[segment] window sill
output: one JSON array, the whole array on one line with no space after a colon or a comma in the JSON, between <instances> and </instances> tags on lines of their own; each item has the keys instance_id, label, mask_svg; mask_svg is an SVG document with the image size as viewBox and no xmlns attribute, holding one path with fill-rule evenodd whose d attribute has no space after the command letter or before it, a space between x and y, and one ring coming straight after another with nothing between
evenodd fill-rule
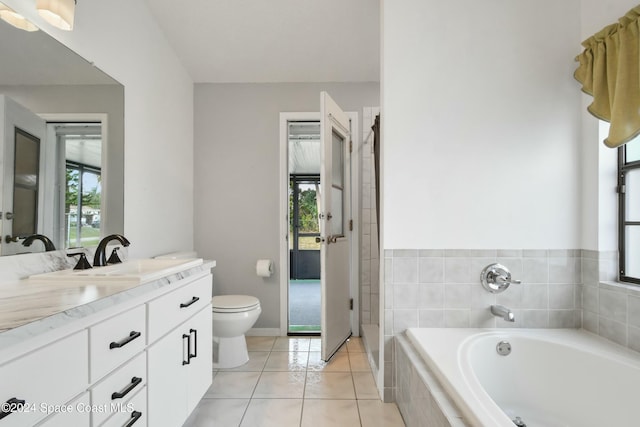
<instances>
[{"instance_id":1,"label":"window sill","mask_svg":"<svg viewBox=\"0 0 640 427\"><path fill-rule=\"evenodd\" d=\"M640 285L633 284L624 282L612 281L601 281L599 285L600 288L622 293L630 294L631 295L640 296Z\"/></svg>"}]
</instances>

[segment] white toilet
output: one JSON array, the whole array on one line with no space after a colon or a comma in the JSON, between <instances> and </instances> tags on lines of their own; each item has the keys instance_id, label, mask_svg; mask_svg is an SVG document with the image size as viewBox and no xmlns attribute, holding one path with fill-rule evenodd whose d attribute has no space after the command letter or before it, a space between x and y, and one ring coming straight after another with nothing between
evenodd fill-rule
<instances>
[{"instance_id":1,"label":"white toilet","mask_svg":"<svg viewBox=\"0 0 640 427\"><path fill-rule=\"evenodd\" d=\"M222 295L212 297L213 354L213 367L217 369L237 367L247 363L249 359L244 335L255 323L261 313L260 301L256 297L244 295Z\"/></svg>"}]
</instances>

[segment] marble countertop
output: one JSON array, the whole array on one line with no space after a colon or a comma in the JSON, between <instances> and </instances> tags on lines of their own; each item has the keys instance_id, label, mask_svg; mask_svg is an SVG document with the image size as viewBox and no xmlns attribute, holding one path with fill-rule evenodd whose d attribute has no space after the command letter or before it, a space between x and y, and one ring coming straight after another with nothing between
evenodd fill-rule
<instances>
[{"instance_id":1,"label":"marble countertop","mask_svg":"<svg viewBox=\"0 0 640 427\"><path fill-rule=\"evenodd\" d=\"M146 283L106 282L63 282L55 283L25 279L5 282L0 285L0 346L6 346L31 336L48 331L71 320L85 317L121 302L169 285L185 278L213 268L217 262L204 260L202 264Z\"/></svg>"}]
</instances>

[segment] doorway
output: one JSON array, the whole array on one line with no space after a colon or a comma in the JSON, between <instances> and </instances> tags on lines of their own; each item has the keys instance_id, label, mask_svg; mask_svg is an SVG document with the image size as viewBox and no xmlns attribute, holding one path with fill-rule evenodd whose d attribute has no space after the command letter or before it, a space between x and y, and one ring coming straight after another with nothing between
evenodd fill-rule
<instances>
[{"instance_id":1,"label":"doorway","mask_svg":"<svg viewBox=\"0 0 640 427\"><path fill-rule=\"evenodd\" d=\"M316 334L323 331L308 331L312 328L290 328L301 322L292 323L295 301L291 294L293 283L304 286L301 299L308 303L314 301L314 313L322 301L321 293L312 288L318 289L318 252L327 243L321 243L326 234L336 238L335 233L328 232L326 218L317 225L317 217L321 215L322 185L319 181L319 163L322 147L319 142L321 117L320 113L280 113L280 177L281 232L282 232L280 265L281 277L281 335ZM349 235L348 249L343 258L348 259L344 284L349 298L337 305L347 308L347 320L353 335L359 336L359 302L358 298L359 258L358 217L354 215L340 219ZM345 177L353 191L349 194L345 192L343 200L350 212L359 213L359 165L357 156L350 156L348 152L344 158L346 162ZM358 113L343 113L348 119L348 141L343 145L347 151L353 146L354 153L361 145L357 136ZM306 150L295 151L289 139L293 135L299 146L306 146ZM315 157L315 169L302 169L303 162L308 166ZM336 132L328 131L329 138ZM336 192L331 186L331 195ZM298 156L297 161L291 156ZM337 224L337 217L332 221ZM348 309L350 302L353 309Z\"/></svg>"},{"instance_id":2,"label":"doorway","mask_svg":"<svg viewBox=\"0 0 640 427\"><path fill-rule=\"evenodd\" d=\"M289 197L289 227L288 240L289 244L288 293L288 321L287 334L321 334L321 294L320 229L318 218L320 195L320 173L321 161L320 124L319 120L287 120L287 126Z\"/></svg>"}]
</instances>

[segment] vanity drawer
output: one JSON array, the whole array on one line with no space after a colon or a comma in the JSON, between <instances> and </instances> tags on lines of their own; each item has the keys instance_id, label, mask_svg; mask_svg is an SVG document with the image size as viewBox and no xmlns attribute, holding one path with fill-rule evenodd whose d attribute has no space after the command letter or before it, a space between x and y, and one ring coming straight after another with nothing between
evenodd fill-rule
<instances>
[{"instance_id":1,"label":"vanity drawer","mask_svg":"<svg viewBox=\"0 0 640 427\"><path fill-rule=\"evenodd\" d=\"M145 386L127 402L122 404L119 410L100 427L147 427L147 388Z\"/></svg>"},{"instance_id":2,"label":"vanity drawer","mask_svg":"<svg viewBox=\"0 0 640 427\"><path fill-rule=\"evenodd\" d=\"M49 417L36 427L58 427L81 426L90 426L90 412L91 414L90 406L89 393L87 392L65 406L65 412L59 409L57 413Z\"/></svg>"},{"instance_id":3,"label":"vanity drawer","mask_svg":"<svg viewBox=\"0 0 640 427\"><path fill-rule=\"evenodd\" d=\"M90 341L90 356L91 360L90 373L91 382L95 382L103 376L145 349L146 320L146 313L145 306L141 305L90 327L89 331Z\"/></svg>"},{"instance_id":4,"label":"vanity drawer","mask_svg":"<svg viewBox=\"0 0 640 427\"><path fill-rule=\"evenodd\" d=\"M208 275L158 298L148 303L148 343L151 344L175 327L195 314L211 302L212 294L212 276Z\"/></svg>"},{"instance_id":5,"label":"vanity drawer","mask_svg":"<svg viewBox=\"0 0 640 427\"><path fill-rule=\"evenodd\" d=\"M121 407L127 403L129 399L145 386L147 382L146 373L146 353L141 353L132 360L109 375L91 389L91 402L92 406L105 410L94 411L92 414L93 425L96 426L103 422L112 414L121 410Z\"/></svg>"},{"instance_id":6,"label":"vanity drawer","mask_svg":"<svg viewBox=\"0 0 640 427\"><path fill-rule=\"evenodd\" d=\"M3 407L0 415L0 427L32 426L47 415L48 408L52 405L60 405L65 404L72 398L85 390L88 384L88 340L87 331L83 330L25 355L21 358L0 367L0 402L4 403L14 399L25 402L20 411L6 414Z\"/></svg>"}]
</instances>

